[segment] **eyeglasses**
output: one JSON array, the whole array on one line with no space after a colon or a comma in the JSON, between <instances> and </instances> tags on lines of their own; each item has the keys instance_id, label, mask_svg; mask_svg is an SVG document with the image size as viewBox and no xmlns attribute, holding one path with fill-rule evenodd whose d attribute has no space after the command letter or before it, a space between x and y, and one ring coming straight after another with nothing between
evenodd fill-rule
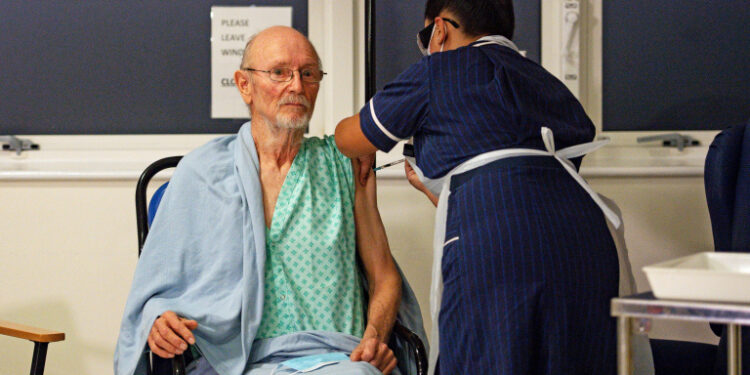
<instances>
[{"instance_id":1,"label":"eyeglasses","mask_svg":"<svg viewBox=\"0 0 750 375\"><path fill-rule=\"evenodd\" d=\"M423 29L417 34L417 43L419 48L423 55L427 55L428 50L430 41L434 30L435 23L434 21ZM455 21L447 18L441 18L445 21L449 23L456 28L460 28L459 24Z\"/></svg>"},{"instance_id":2,"label":"eyeglasses","mask_svg":"<svg viewBox=\"0 0 750 375\"><path fill-rule=\"evenodd\" d=\"M271 80L278 82L290 82L293 78L294 72L296 71L300 74L300 78L303 82L312 83L320 83L326 73L319 69L313 68L305 68L296 70L286 67L277 67L269 70L264 70L249 68L242 68L242 70L254 72L259 72L266 73Z\"/></svg>"}]
</instances>

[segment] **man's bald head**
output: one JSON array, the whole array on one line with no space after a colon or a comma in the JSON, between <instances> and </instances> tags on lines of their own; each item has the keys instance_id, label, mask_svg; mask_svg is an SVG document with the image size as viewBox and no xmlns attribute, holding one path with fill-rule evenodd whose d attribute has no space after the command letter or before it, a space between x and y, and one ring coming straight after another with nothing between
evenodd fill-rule
<instances>
[{"instance_id":1,"label":"man's bald head","mask_svg":"<svg viewBox=\"0 0 750 375\"><path fill-rule=\"evenodd\" d=\"M296 131L306 128L313 112L321 78L323 74L317 52L306 37L292 28L280 26L273 26L255 35L248 41L243 58L243 63L235 74L235 83L244 101L249 107L253 121L261 122L278 129L288 129ZM279 79L278 72L284 72L283 78Z\"/></svg>"},{"instance_id":2,"label":"man's bald head","mask_svg":"<svg viewBox=\"0 0 750 375\"><path fill-rule=\"evenodd\" d=\"M322 69L322 64L317 52L312 44L302 33L290 27L284 26L272 26L257 33L251 36L246 45L241 63L240 68L250 67L258 61L258 51L268 43L288 43L303 44L312 51L320 66L319 68Z\"/></svg>"}]
</instances>

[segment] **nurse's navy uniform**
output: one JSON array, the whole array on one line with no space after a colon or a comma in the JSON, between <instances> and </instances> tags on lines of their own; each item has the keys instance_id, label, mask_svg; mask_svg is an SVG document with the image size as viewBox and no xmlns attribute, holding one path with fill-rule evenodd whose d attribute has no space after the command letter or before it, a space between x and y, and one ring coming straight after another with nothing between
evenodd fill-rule
<instances>
[{"instance_id":1,"label":"nurse's navy uniform","mask_svg":"<svg viewBox=\"0 0 750 375\"><path fill-rule=\"evenodd\" d=\"M604 219L617 220L576 173L580 160L580 145L591 141L596 130L577 100L562 83L537 64L519 55L511 41L499 36L489 36L465 47L422 58L372 98L360 113L361 128L368 139L379 149L389 151L399 141L413 136L417 168L425 181L448 176L441 194L437 217L447 210L444 236L440 224L435 231L441 244L436 250L436 259L442 258L433 272L433 297L438 296L440 341L439 374L567 374L616 374L615 322L609 315L610 299L617 296L619 273L616 249Z\"/></svg>"}]
</instances>

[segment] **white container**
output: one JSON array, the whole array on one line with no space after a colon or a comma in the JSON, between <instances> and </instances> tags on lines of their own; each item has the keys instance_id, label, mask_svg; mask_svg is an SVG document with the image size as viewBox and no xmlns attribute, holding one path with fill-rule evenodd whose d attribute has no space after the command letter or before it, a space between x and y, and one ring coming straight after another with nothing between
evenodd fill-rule
<instances>
[{"instance_id":1,"label":"white container","mask_svg":"<svg viewBox=\"0 0 750 375\"><path fill-rule=\"evenodd\" d=\"M750 253L712 252L704 252L648 266L643 267L654 294L657 298L740 303L750 304Z\"/></svg>"}]
</instances>

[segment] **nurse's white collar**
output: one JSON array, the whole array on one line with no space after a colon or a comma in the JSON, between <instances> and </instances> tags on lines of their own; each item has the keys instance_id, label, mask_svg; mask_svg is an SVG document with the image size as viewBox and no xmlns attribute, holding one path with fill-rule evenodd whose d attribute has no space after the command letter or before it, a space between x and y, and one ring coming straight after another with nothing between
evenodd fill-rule
<instances>
[{"instance_id":1,"label":"nurse's white collar","mask_svg":"<svg viewBox=\"0 0 750 375\"><path fill-rule=\"evenodd\" d=\"M507 47L515 51L520 53L519 49L512 41L505 37L500 35L488 35L480 38L470 45L474 47L479 47L484 46L490 44L495 44Z\"/></svg>"}]
</instances>

